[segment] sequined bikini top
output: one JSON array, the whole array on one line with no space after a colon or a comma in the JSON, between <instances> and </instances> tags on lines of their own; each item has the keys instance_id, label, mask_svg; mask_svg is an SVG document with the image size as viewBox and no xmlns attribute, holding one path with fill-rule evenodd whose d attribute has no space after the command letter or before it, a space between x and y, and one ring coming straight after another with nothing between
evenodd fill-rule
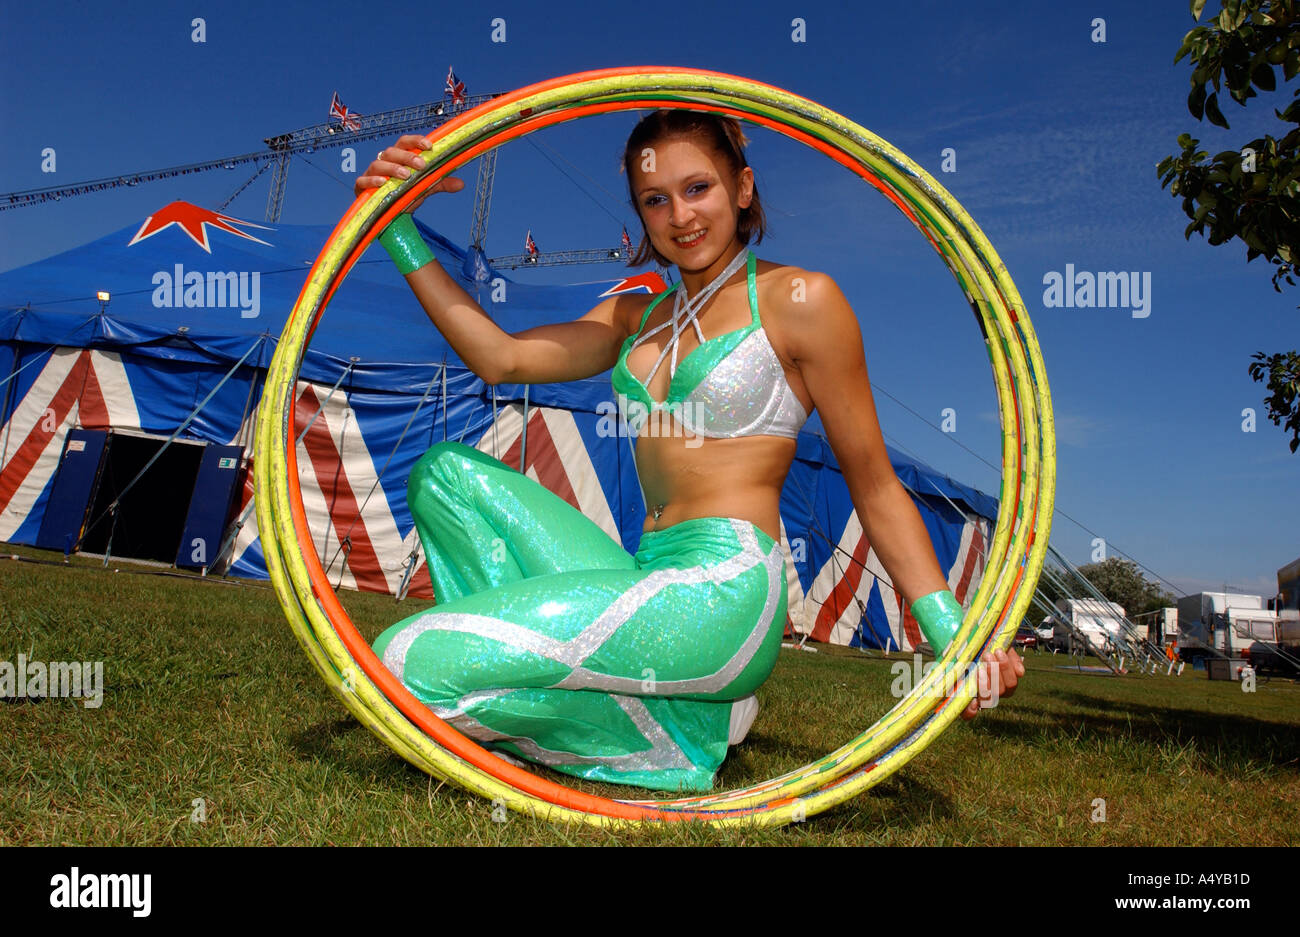
<instances>
[{"instance_id":1,"label":"sequined bikini top","mask_svg":"<svg viewBox=\"0 0 1300 937\"><path fill-rule=\"evenodd\" d=\"M636 334L625 339L611 376L619 407L632 433L638 436L648 420L667 412L688 434L711 438L732 438L765 435L796 438L808 415L785 378L784 370L761 324L757 306L756 259L751 250L738 254L716 280L694 297L686 301L680 281L655 299L647 308ZM753 321L745 327L705 340L696 318L705 301L738 269L742 260L746 262L748 295ZM633 376L627 365L628 352L670 324L674 332L644 382ZM671 350L670 383L666 400L654 401L646 387ZM675 292L674 318L644 334L640 334L658 303ZM688 326L693 326L700 344L677 365L677 342ZM661 428L659 435L670 434Z\"/></svg>"}]
</instances>

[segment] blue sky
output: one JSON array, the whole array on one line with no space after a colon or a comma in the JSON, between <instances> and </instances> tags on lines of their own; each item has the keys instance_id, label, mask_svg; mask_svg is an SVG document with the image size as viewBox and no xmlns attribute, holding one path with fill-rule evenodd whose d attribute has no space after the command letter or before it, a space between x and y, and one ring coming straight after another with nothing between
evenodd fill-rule
<instances>
[{"instance_id":1,"label":"blue sky","mask_svg":"<svg viewBox=\"0 0 1300 937\"><path fill-rule=\"evenodd\" d=\"M42 4L0 13L0 191L22 190L260 150L264 137L322 122L332 91L361 114L439 99L449 64L473 93L498 92L584 69L635 64L687 65L741 75L791 90L846 115L894 144L939 178L981 225L1017 282L1042 344L1058 422L1058 496L1052 543L1074 563L1089 562L1095 535L1184 591L1227 588L1272 595L1276 569L1300 554L1295 516L1300 457L1289 454L1282 431L1263 420L1263 388L1246 374L1251 353L1295 347L1300 293L1276 294L1262 262L1246 265L1243 248L1184 241L1185 218L1153 170L1181 132L1193 132L1211 153L1239 145L1274 125L1267 98L1244 110L1225 102L1231 132L1195 123L1185 109L1189 70L1171 60L1191 21L1185 1L1075 4L922 2L860 5L802 2L701 3L662 9L638 3L417 5L397 1L376 8L336 3ZM998 473L961 447L998 463L996 398L974 320L949 272L902 216L848 171L776 134L754 128L749 153L772 227L759 256L826 272L835 278L859 315L883 428L891 444L995 495ZM638 233L616 162L634 114L569 123L508 145L500 154L487 245L489 255L517 252L529 227L543 249L612 246L622 224ZM0 270L19 266L133 224L173 198L216 207L251 174L242 167L0 213ZM1150 315L1139 320L1122 308L1045 308L1043 277L1070 264L1078 270L1150 272ZM293 164L282 222L332 225L350 202L352 177L341 171L339 150L323 150ZM468 237L473 199L466 193L429 202L420 217L462 244ZM264 218L268 173L230 204L228 213L257 222ZM957 410L957 432L940 434L890 397L938 425L947 407ZM610 279L619 267L566 268L568 280ZM56 148L57 173L39 171L44 147ZM190 41L194 16L206 20L206 43ZM492 17L506 20L506 42L491 42ZM1257 430L1242 432L1242 409L1256 408ZM942 151L956 152L956 172L941 172ZM1105 19L1106 42L1092 42L1094 18ZM806 23L806 42L791 41L796 16Z\"/></svg>"}]
</instances>

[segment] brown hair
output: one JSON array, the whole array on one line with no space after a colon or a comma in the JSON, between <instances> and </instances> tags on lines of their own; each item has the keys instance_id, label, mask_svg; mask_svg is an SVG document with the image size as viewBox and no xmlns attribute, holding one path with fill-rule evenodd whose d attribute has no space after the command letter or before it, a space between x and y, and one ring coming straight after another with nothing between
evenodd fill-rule
<instances>
[{"instance_id":1,"label":"brown hair","mask_svg":"<svg viewBox=\"0 0 1300 937\"><path fill-rule=\"evenodd\" d=\"M627 175L630 201L642 223L643 231L641 240L628 264L631 268L640 266L653 259L666 268L672 264L655 249L645 231L639 204L632 189L632 170L643 149L651 144L668 139L686 137L711 148L725 159L733 174L737 175L748 165L742 149L748 142L737 119L708 112L699 112L676 109L660 109L649 114L640 121L629 136L623 156L622 170ZM756 243L761 243L766 229L766 220L755 181L750 206L740 209L737 224L737 237L742 245L747 245L752 237Z\"/></svg>"}]
</instances>

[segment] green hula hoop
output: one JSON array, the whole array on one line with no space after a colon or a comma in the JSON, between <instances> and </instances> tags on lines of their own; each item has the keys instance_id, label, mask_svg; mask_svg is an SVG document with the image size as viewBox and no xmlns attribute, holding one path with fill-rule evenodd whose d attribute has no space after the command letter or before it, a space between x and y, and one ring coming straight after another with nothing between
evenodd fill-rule
<instances>
[{"instance_id":1,"label":"green hula hoop","mask_svg":"<svg viewBox=\"0 0 1300 937\"><path fill-rule=\"evenodd\" d=\"M421 769L521 812L548 819L614 825L696 820L719 825L776 825L801 820L845 801L894 774L954 720L977 692L971 664L985 651L1007 647L1029 605L1048 545L1055 485L1055 442L1049 391L1040 350L1025 307L1002 261L969 215L936 180L894 147L848 119L797 95L754 81L710 71L658 66L605 69L564 76L520 89L466 111L430 134L425 169L358 197L325 244L291 312L268 370L257 426L256 493L259 529L270 576L291 627L311 662L347 709L398 754ZM481 153L539 128L601 113L650 107L716 111L774 130L830 156L878 189L921 231L957 279L980 325L998 394L1002 439L1000 505L985 573L956 636L927 677L875 724L840 748L797 770L744 789L669 801L604 799L564 787L502 762L431 715L412 708L413 697L385 682L385 674L330 590L305 522L292 445L294 392L305 349L330 297L361 253L397 215L440 179Z\"/></svg>"}]
</instances>

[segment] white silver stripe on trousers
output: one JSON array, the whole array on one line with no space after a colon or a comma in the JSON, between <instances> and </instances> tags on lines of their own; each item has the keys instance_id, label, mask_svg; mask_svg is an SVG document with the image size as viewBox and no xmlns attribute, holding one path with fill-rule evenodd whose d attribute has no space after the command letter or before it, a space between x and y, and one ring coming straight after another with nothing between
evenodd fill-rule
<instances>
[{"instance_id":1,"label":"white silver stripe on trousers","mask_svg":"<svg viewBox=\"0 0 1300 937\"><path fill-rule=\"evenodd\" d=\"M732 658L714 673L697 678L656 682L656 695L719 692L737 677L759 648L774 617L783 583L783 558L778 544L766 555L759 546L753 528L738 520L731 521L742 548L741 553L713 566L657 570L625 592L578 635L565 642L497 617L432 611L413 621L387 645L382 662L399 679L403 679L407 654L415 641L424 633L437 630L476 634L572 667L572 673L550 689L599 689L614 692L634 693L642 688L642 679L602 674L580 666L593 655L654 596L670 585L718 584L735 579L759 565L765 566L768 580L764 607L755 626Z\"/></svg>"}]
</instances>

